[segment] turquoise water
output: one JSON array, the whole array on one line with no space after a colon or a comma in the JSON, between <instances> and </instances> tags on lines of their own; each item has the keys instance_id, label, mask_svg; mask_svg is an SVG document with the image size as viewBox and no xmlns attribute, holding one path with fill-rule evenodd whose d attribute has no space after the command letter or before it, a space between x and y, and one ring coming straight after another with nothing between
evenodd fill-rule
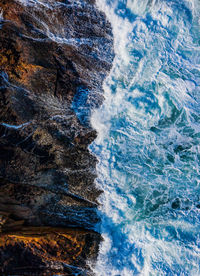
<instances>
[{"instance_id":1,"label":"turquoise water","mask_svg":"<svg viewBox=\"0 0 200 276\"><path fill-rule=\"evenodd\" d=\"M99 228L104 238L97 263L94 269L96 275L191 275L200 275L200 131L200 1L196 0L123 0L97 0L99 8L105 12L113 27L115 55L112 71L104 83L105 101L101 108L93 112L91 121L93 126L98 132L98 137L89 149L99 158L97 184L105 193L100 197L101 206L99 210L102 218L102 222Z\"/></svg>"}]
</instances>

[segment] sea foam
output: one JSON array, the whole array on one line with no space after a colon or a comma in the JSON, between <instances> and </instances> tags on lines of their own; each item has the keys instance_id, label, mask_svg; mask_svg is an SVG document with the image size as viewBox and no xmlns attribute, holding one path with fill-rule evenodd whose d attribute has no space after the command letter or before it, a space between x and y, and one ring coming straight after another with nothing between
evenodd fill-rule
<instances>
[{"instance_id":1,"label":"sea foam","mask_svg":"<svg viewBox=\"0 0 200 276\"><path fill-rule=\"evenodd\" d=\"M199 114L200 54L199 25L200 5L198 1L159 0L146 1L132 0L122 1L118 0L97 1L98 8L105 12L112 25L114 37L115 58L111 72L104 84L105 100L103 106L93 112L91 123L98 132L98 137L89 149L99 158L97 184L104 192L99 199L101 206L99 210L102 218L102 222L99 229L104 238L100 248L99 257L94 272L99 275L200 275L200 250L199 246L200 212L199 158L200 154L199 141L200 137L199 126L200 119Z\"/></svg>"}]
</instances>

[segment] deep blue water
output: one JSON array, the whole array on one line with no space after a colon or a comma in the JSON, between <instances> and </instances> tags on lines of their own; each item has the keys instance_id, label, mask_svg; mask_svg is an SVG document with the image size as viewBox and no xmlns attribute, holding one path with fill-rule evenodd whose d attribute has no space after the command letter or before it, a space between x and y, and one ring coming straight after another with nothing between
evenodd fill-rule
<instances>
[{"instance_id":1,"label":"deep blue water","mask_svg":"<svg viewBox=\"0 0 200 276\"><path fill-rule=\"evenodd\" d=\"M98 275L159 275L200 275L200 117L200 0L194 0L106 0L97 0L99 8L105 12L113 27L115 55L112 71L104 83L105 101L101 108L93 112L91 122L98 132L98 137L89 149L99 158L97 184L105 193L100 197L101 206L99 211L102 218L102 222L98 229L103 233L104 240L101 245L99 257L94 272Z\"/></svg>"}]
</instances>

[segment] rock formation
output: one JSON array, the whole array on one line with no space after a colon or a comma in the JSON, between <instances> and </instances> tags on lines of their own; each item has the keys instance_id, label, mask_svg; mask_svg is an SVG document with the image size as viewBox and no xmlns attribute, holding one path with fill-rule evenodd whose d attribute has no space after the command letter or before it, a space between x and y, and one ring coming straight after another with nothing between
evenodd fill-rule
<instances>
[{"instance_id":1,"label":"rock formation","mask_svg":"<svg viewBox=\"0 0 200 276\"><path fill-rule=\"evenodd\" d=\"M0 272L10 275L52 275L59 272L59 275L71 275L77 271L85 273L88 258L96 259L100 235L94 229L99 220L97 211L99 191L94 184L96 174L95 169L97 160L88 149L88 145L96 138L96 133L91 127L89 121L91 110L98 107L102 102L102 83L111 67L113 57L111 28L103 13L98 10L92 0L73 0L69 1L41 0L0 0L0 152Z\"/></svg>"}]
</instances>

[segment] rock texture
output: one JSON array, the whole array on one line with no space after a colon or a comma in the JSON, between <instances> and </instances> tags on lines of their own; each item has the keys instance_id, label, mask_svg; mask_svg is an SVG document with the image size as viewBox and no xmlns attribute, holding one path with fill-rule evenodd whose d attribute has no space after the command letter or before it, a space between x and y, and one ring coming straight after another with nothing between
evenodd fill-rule
<instances>
[{"instance_id":1,"label":"rock texture","mask_svg":"<svg viewBox=\"0 0 200 276\"><path fill-rule=\"evenodd\" d=\"M86 268L86 259L91 256L94 258L98 251L99 234L93 231L99 219L97 213L97 198L101 192L95 186L94 182L96 175L95 169L97 160L88 149L88 145L96 138L96 133L91 127L89 121L91 110L99 106L102 102L102 83L111 67L113 57L111 28L103 13L97 10L94 1L15 0L0 0L0 127L0 229L1 233L0 252L0 271L11 275L17 271L18 275L39 275L46 270L48 275L49 271L63 272L63 275L72 275L72 270L76 267Z\"/></svg>"},{"instance_id":2,"label":"rock texture","mask_svg":"<svg viewBox=\"0 0 200 276\"><path fill-rule=\"evenodd\" d=\"M27 227L17 231L0 234L0 260L2 268L1 271L1 275L56 275L59 271L59 275L83 275L90 274L90 272L84 269L86 258L94 259L98 246L99 241L97 238L96 233L89 231L74 229L42 227Z\"/></svg>"}]
</instances>

